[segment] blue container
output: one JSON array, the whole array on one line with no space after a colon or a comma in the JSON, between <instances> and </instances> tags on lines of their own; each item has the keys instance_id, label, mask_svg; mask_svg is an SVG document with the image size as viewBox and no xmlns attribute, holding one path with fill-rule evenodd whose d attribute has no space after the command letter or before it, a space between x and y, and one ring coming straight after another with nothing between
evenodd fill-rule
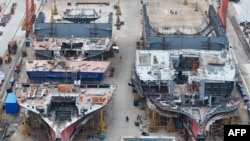
<instances>
[{"instance_id":1,"label":"blue container","mask_svg":"<svg viewBox=\"0 0 250 141\"><path fill-rule=\"evenodd\" d=\"M6 98L5 101L4 106L5 104L5 109L6 113L16 114L18 111L17 97L16 96L14 93L8 93Z\"/></svg>"},{"instance_id":2,"label":"blue container","mask_svg":"<svg viewBox=\"0 0 250 141\"><path fill-rule=\"evenodd\" d=\"M26 39L25 44L26 47L30 47L30 39Z\"/></svg>"}]
</instances>

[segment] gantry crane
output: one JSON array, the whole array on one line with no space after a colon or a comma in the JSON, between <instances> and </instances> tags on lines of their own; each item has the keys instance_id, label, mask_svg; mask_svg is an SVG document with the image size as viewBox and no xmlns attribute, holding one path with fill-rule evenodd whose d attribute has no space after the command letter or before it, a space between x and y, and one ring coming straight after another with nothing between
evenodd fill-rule
<instances>
[{"instance_id":1,"label":"gantry crane","mask_svg":"<svg viewBox=\"0 0 250 141\"><path fill-rule=\"evenodd\" d=\"M54 0L54 4L53 15L58 15L58 12L56 4L56 0Z\"/></svg>"},{"instance_id":2,"label":"gantry crane","mask_svg":"<svg viewBox=\"0 0 250 141\"><path fill-rule=\"evenodd\" d=\"M26 37L28 37L29 36L31 31L32 31L32 26L35 20L36 15L35 13L36 7L34 3L34 0L31 0L31 5L30 7L29 2L30 0L26 0L26 15L24 20L22 24L22 30L26 30Z\"/></svg>"},{"instance_id":3,"label":"gantry crane","mask_svg":"<svg viewBox=\"0 0 250 141\"><path fill-rule=\"evenodd\" d=\"M52 9L51 7L51 12L50 23L53 24L55 22L54 17L53 7Z\"/></svg>"}]
</instances>

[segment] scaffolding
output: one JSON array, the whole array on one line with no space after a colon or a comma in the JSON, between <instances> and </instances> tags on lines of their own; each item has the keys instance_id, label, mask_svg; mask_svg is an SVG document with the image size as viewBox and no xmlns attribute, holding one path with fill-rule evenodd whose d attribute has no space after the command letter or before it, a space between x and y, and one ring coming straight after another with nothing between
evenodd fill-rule
<instances>
[{"instance_id":1,"label":"scaffolding","mask_svg":"<svg viewBox=\"0 0 250 141\"><path fill-rule=\"evenodd\" d=\"M153 109L151 115L152 113L152 115L149 125L148 129L150 133L151 132L157 132L157 125L156 120L157 122L156 116L157 116L154 110Z\"/></svg>"},{"instance_id":2,"label":"scaffolding","mask_svg":"<svg viewBox=\"0 0 250 141\"><path fill-rule=\"evenodd\" d=\"M94 116L91 117L91 121L90 126L93 128L91 129L95 129L95 121Z\"/></svg>"},{"instance_id":3,"label":"scaffolding","mask_svg":"<svg viewBox=\"0 0 250 141\"><path fill-rule=\"evenodd\" d=\"M34 113L30 112L29 113L29 120L31 127L35 129L39 129L40 128L40 124L39 119Z\"/></svg>"},{"instance_id":4,"label":"scaffolding","mask_svg":"<svg viewBox=\"0 0 250 141\"><path fill-rule=\"evenodd\" d=\"M227 118L223 118L225 119L221 119L221 128L220 126L221 131L224 131L224 125L229 125L229 119Z\"/></svg>"},{"instance_id":5,"label":"scaffolding","mask_svg":"<svg viewBox=\"0 0 250 141\"><path fill-rule=\"evenodd\" d=\"M35 15L36 10L36 6L34 2L34 0L31 0L31 3L30 0L26 0L25 3L26 1L25 8L26 6L25 14L26 14L25 18L22 23L22 28L20 29L25 30L26 30L26 37L28 37L32 31L33 24L35 20L36 14Z\"/></svg>"},{"instance_id":6,"label":"scaffolding","mask_svg":"<svg viewBox=\"0 0 250 141\"><path fill-rule=\"evenodd\" d=\"M4 121L3 110L4 109L0 108L0 122L3 122Z\"/></svg>"},{"instance_id":7,"label":"scaffolding","mask_svg":"<svg viewBox=\"0 0 250 141\"><path fill-rule=\"evenodd\" d=\"M97 129L97 133L103 134L101 133L106 133L106 126L103 116L103 110L100 110L99 119L99 121Z\"/></svg>"},{"instance_id":8,"label":"scaffolding","mask_svg":"<svg viewBox=\"0 0 250 141\"><path fill-rule=\"evenodd\" d=\"M174 122L172 117L168 117L167 120L167 124L166 131L169 132L174 132L175 131L175 127Z\"/></svg>"},{"instance_id":9,"label":"scaffolding","mask_svg":"<svg viewBox=\"0 0 250 141\"><path fill-rule=\"evenodd\" d=\"M238 117L234 116L230 118L230 125L236 125L237 123L237 118Z\"/></svg>"},{"instance_id":10,"label":"scaffolding","mask_svg":"<svg viewBox=\"0 0 250 141\"><path fill-rule=\"evenodd\" d=\"M22 133L28 135L29 133L27 123L26 117L25 113L23 113L22 122L23 124L22 129Z\"/></svg>"}]
</instances>

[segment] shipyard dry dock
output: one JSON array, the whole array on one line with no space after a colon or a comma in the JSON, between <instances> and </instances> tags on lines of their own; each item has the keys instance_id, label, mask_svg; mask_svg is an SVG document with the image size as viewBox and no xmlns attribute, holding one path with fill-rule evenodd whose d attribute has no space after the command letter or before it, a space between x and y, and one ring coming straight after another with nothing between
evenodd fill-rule
<instances>
[{"instance_id":1,"label":"shipyard dry dock","mask_svg":"<svg viewBox=\"0 0 250 141\"><path fill-rule=\"evenodd\" d=\"M84 140L90 141L94 140L121 141L147 140L164 141L185 141L194 140L198 141L223 140L223 124L237 124L239 114L238 107L242 105L242 100L233 86L237 80L237 65L227 37L220 19L217 15L217 9L207 1L192 1L174 0L157 1L141 0L117 0L69 1L55 1L51 0L36 4L39 11L34 22L34 37L27 38L23 48L27 53L27 57L22 58L23 64L19 73L15 75L15 85L7 91L19 94L17 98L21 104L20 113L14 114L4 114L4 121L10 123L15 130L9 129L6 135L12 135L9 140L48 140L58 138L68 139L77 141ZM101 90L108 89L110 85L115 86L116 90L109 102L105 102L107 100ZM105 106L88 116L84 114L104 101ZM74 103L79 103L81 99L88 104L77 109L80 114L76 114ZM53 122L58 126L45 132L43 128L48 128ZM81 119L81 123L73 123L75 118L69 118L73 116ZM73 124L68 128L59 121ZM119 51L112 50L112 44L119 47ZM48 109L43 109L51 99L51 104ZM89 76L90 72L97 76L96 80ZM71 87L61 83L74 83ZM85 81L89 79L93 80L95 84ZM70 135L66 132L63 128L69 129ZM127 122L125 116L129 116L129 120ZM20 88L23 93L20 97ZM47 136L42 137L40 133ZM87 105L92 102L92 106ZM40 127L37 123L42 123ZM73 107L72 111L68 110Z\"/></svg>"}]
</instances>

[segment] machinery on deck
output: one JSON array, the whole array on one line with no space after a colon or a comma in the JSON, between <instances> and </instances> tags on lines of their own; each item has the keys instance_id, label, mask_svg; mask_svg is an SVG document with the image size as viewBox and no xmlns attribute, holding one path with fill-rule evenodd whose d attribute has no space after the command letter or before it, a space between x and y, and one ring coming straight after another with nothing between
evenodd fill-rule
<instances>
[{"instance_id":1,"label":"machinery on deck","mask_svg":"<svg viewBox=\"0 0 250 141\"><path fill-rule=\"evenodd\" d=\"M18 46L17 43L17 41L13 40L14 41L10 41L8 44L8 53L11 54L16 54Z\"/></svg>"},{"instance_id":2,"label":"machinery on deck","mask_svg":"<svg viewBox=\"0 0 250 141\"><path fill-rule=\"evenodd\" d=\"M9 53L5 56L4 60L5 62L6 63L10 63L12 59Z\"/></svg>"}]
</instances>

